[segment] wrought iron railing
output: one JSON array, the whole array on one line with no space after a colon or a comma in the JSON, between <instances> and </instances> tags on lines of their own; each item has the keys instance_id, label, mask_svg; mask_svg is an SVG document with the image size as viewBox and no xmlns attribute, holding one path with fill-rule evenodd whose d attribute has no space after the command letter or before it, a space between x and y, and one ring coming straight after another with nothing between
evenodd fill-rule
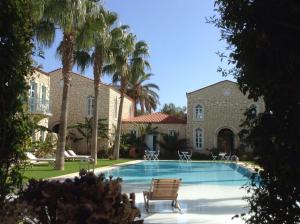
<instances>
[{"instance_id":1,"label":"wrought iron railing","mask_svg":"<svg viewBox=\"0 0 300 224\"><path fill-rule=\"evenodd\" d=\"M35 114L39 114L50 115L51 113L51 105L49 100L36 98L30 97L28 100L29 112Z\"/></svg>"}]
</instances>

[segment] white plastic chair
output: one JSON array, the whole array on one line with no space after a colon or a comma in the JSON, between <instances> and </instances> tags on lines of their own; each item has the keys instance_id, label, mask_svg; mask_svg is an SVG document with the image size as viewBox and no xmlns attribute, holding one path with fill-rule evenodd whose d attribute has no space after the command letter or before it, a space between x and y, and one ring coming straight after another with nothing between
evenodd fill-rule
<instances>
[{"instance_id":1,"label":"white plastic chair","mask_svg":"<svg viewBox=\"0 0 300 224\"><path fill-rule=\"evenodd\" d=\"M179 160L182 161L184 160L183 155L178 149L178 152Z\"/></svg>"}]
</instances>

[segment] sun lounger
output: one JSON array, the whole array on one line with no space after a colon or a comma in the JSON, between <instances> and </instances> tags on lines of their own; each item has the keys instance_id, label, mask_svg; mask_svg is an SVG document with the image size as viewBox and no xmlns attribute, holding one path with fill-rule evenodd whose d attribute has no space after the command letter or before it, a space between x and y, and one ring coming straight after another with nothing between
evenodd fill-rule
<instances>
[{"instance_id":1,"label":"sun lounger","mask_svg":"<svg viewBox=\"0 0 300 224\"><path fill-rule=\"evenodd\" d=\"M75 160L86 161L90 161L91 159L91 157L89 156L83 156L77 155L75 156L71 155L66 151L64 151L64 155L66 160Z\"/></svg>"},{"instance_id":2,"label":"sun lounger","mask_svg":"<svg viewBox=\"0 0 300 224\"><path fill-rule=\"evenodd\" d=\"M37 164L39 162L46 162L50 164L54 164L55 160L55 158L37 158L33 153L29 152L25 152L25 153L31 164Z\"/></svg>"},{"instance_id":3,"label":"sun lounger","mask_svg":"<svg viewBox=\"0 0 300 224\"><path fill-rule=\"evenodd\" d=\"M83 157L81 158L90 158L90 156L88 155L78 155L72 150L67 150L68 154L71 156L77 157L79 158Z\"/></svg>"},{"instance_id":4,"label":"sun lounger","mask_svg":"<svg viewBox=\"0 0 300 224\"><path fill-rule=\"evenodd\" d=\"M172 202L171 206L178 209L180 211L182 210L181 209L177 200L179 187L181 183L181 179L152 179L149 191L144 191L143 193L146 211L148 212L149 210L149 201L152 200L171 200Z\"/></svg>"}]
</instances>

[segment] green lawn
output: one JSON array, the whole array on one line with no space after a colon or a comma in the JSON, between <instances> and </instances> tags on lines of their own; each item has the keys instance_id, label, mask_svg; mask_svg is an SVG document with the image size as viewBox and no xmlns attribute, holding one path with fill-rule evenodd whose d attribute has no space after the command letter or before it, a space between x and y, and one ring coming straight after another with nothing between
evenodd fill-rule
<instances>
[{"instance_id":1,"label":"green lawn","mask_svg":"<svg viewBox=\"0 0 300 224\"><path fill-rule=\"evenodd\" d=\"M66 162L65 163L65 169L64 171L54 170L53 166L46 164L35 165L32 167L27 167L24 174L26 180L27 179L33 178L37 179L41 179L53 177L67 174L72 173L78 172L80 167L80 163L79 161L68 161ZM109 159L98 159L98 164L94 167L97 168L106 166L110 166L116 164L132 161L131 159L107 160ZM81 166L83 168L87 168L87 164L85 164Z\"/></svg>"}]
</instances>

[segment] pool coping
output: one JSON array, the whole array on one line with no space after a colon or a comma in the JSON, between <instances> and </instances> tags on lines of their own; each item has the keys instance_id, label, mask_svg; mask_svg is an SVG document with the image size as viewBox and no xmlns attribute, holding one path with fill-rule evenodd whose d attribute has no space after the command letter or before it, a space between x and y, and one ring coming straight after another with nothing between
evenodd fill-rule
<instances>
[{"instance_id":1,"label":"pool coping","mask_svg":"<svg viewBox=\"0 0 300 224\"><path fill-rule=\"evenodd\" d=\"M135 161L130 161L121 163L108 166L101 167L97 168L94 169L94 173L98 173L113 169L119 167L131 165L133 165L141 162L145 160L133 160ZM47 178L45 179L48 180L62 180L70 178L75 178L73 177L79 176L79 172L73 172L75 173L71 173L63 175Z\"/></svg>"},{"instance_id":2,"label":"pool coping","mask_svg":"<svg viewBox=\"0 0 300 224\"><path fill-rule=\"evenodd\" d=\"M207 160L203 161L190 161L188 162L182 161L182 163L188 163L193 162L191 163L197 162L210 163L221 163L219 162L226 163L232 163L237 164L242 167L249 170L251 173L257 172L256 169L260 170L262 169L258 166L249 164L243 162L223 161L217 160L219 161L211 160L209 161ZM112 165L108 166L101 167L94 169L94 173L99 173L103 172L120 167L137 164L148 160L133 160L135 161L130 161ZM45 179L48 180L64 180L69 178L73 178L77 176L79 176L79 172L73 172L75 173L71 173L63 175L47 178ZM161 161L180 161L178 160L158 160Z\"/></svg>"}]
</instances>

